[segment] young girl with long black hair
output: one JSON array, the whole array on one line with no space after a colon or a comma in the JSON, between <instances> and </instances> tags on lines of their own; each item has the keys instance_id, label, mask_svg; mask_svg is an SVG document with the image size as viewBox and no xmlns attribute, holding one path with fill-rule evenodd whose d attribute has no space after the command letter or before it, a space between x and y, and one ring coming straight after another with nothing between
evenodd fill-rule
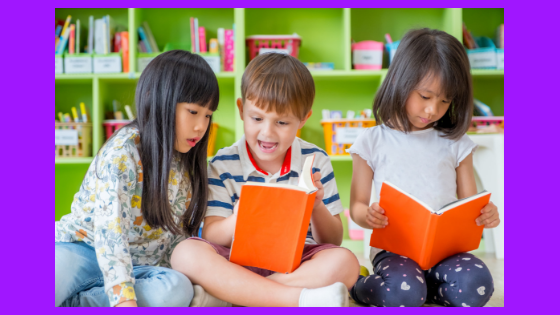
<instances>
[{"instance_id":1,"label":"young girl with long black hair","mask_svg":"<svg viewBox=\"0 0 560 315\"><path fill-rule=\"evenodd\" d=\"M175 246L187 237L197 234L206 209L207 197L207 148L212 115L219 103L219 91L217 79L209 66L200 56L177 50L161 54L150 63L139 78L135 96L137 119L121 129L106 142L93 161L73 202L70 213L55 223L55 306L189 306L193 296L192 284L185 275L168 268L171 254Z\"/></svg>"}]
</instances>

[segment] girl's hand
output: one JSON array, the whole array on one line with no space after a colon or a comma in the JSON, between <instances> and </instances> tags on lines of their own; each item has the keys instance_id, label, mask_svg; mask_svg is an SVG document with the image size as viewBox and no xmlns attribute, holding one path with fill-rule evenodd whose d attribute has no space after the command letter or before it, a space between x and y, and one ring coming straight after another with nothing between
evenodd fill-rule
<instances>
[{"instance_id":1,"label":"girl's hand","mask_svg":"<svg viewBox=\"0 0 560 315\"><path fill-rule=\"evenodd\" d=\"M376 229L380 229L385 228L388 224L388 218L384 215L385 213L384 209L382 209L379 205L379 203L374 203L368 208L366 217L366 221L371 228Z\"/></svg>"},{"instance_id":2,"label":"girl's hand","mask_svg":"<svg viewBox=\"0 0 560 315\"><path fill-rule=\"evenodd\" d=\"M315 202L314 204L314 208L321 204L323 200L324 196L324 191L323 186L321 180L322 176L320 172L316 172L313 176L314 183L316 187L318 190L316 196Z\"/></svg>"},{"instance_id":3,"label":"girl's hand","mask_svg":"<svg viewBox=\"0 0 560 315\"><path fill-rule=\"evenodd\" d=\"M476 222L478 226L484 225L486 229L487 228L493 228L497 227L500 223L501 221L499 215L498 208L491 202L485 206L481 211L482 215L477 218Z\"/></svg>"}]
</instances>

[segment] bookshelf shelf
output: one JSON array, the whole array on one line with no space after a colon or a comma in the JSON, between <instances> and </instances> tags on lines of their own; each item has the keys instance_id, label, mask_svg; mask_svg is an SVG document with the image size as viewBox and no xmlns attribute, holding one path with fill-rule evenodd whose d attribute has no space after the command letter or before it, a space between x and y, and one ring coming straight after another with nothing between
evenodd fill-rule
<instances>
[{"instance_id":1,"label":"bookshelf shelf","mask_svg":"<svg viewBox=\"0 0 560 315\"><path fill-rule=\"evenodd\" d=\"M388 70L366 71L352 70L350 41L374 40L384 42L384 34L389 32L394 40L399 40L409 28L429 27L443 30L462 40L462 22L477 35L492 37L497 26L504 22L504 9L471 9L449 8L414 9L377 9L373 8L357 9L343 8L315 9L296 9L230 8L214 9L194 8L160 9L117 8L107 9L97 8L93 9L55 9L55 17L65 19L67 15L72 15L73 20L79 18L85 29L90 15L99 18L108 14L130 33L130 73L69 75L65 74L55 75L55 110L66 112L81 102L85 102L93 121L93 155L103 145L105 138L103 123L105 112L111 109L113 98L134 108L134 94L137 81L141 74L136 68L138 54L136 29L147 20L161 51L167 43L190 43L190 17L198 17L200 25L207 28L207 38L217 38L217 28L231 28L235 24L236 35L235 46L235 72L223 72L216 74L221 92L219 108L214 114L214 121L219 124L215 150L231 145L243 135L243 123L238 116L235 100L241 96L241 80L244 68L249 61L245 44L245 37L261 34L291 34L296 33L303 38L299 58L302 62L334 62L335 71L312 71L316 87L316 96L313 108L313 114L302 131L302 138L325 149L323 131L320 121L322 109L359 111L371 107L378 88L385 79ZM77 192L82 179L93 158L55 159L55 204L56 218L69 212L73 194ZM496 115L504 115L504 70L472 70L474 96L490 106ZM348 206L352 169L351 156L332 156L332 160L343 205Z\"/></svg>"},{"instance_id":2,"label":"bookshelf shelf","mask_svg":"<svg viewBox=\"0 0 560 315\"><path fill-rule=\"evenodd\" d=\"M56 165L73 164L91 164L93 161L94 157L85 157L83 158L57 158L55 159L55 163Z\"/></svg>"}]
</instances>

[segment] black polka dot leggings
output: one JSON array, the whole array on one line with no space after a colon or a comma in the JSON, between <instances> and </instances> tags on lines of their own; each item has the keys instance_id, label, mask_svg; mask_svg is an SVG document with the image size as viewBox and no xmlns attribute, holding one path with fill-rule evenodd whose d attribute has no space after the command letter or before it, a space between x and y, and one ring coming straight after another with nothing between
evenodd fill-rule
<instances>
[{"instance_id":1,"label":"black polka dot leggings","mask_svg":"<svg viewBox=\"0 0 560 315\"><path fill-rule=\"evenodd\" d=\"M417 263L405 257L384 251L376 256L373 262L374 272L371 276L365 277L361 276L351 291L352 298L359 303L383 307L418 307L427 302L449 307L482 307L489 301L494 291L493 280L489 270L483 262L471 254L465 253L455 255L444 260L428 271L422 271Z\"/></svg>"}]
</instances>

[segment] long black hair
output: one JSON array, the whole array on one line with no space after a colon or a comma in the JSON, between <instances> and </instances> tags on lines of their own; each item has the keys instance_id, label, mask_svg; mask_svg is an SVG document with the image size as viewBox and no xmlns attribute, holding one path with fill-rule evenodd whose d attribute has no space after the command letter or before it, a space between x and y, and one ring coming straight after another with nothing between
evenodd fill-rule
<instances>
[{"instance_id":1,"label":"long black hair","mask_svg":"<svg viewBox=\"0 0 560 315\"><path fill-rule=\"evenodd\" d=\"M143 168L144 177L141 209L145 220L153 228L161 228L172 233L190 236L196 235L203 219L207 205L208 184L207 171L207 151L211 121L207 131L198 144L187 153L180 153L174 150L176 138L176 107L178 103L193 103L215 111L219 102L219 89L217 79L207 62L200 56L186 51L175 50L160 54L148 64L139 79L136 90L135 99L137 111L137 118L127 126L138 128L140 135L140 148L139 153ZM184 171L189 178L192 197L191 202L182 217L180 226L175 223L168 195L168 185L172 159L179 154Z\"/></svg>"},{"instance_id":2,"label":"long black hair","mask_svg":"<svg viewBox=\"0 0 560 315\"><path fill-rule=\"evenodd\" d=\"M391 128L402 127L404 132L409 132L411 128L406 114L406 102L411 92L428 76L439 76L442 83L442 91L452 100L449 109L433 128L443 132L445 137L452 139L457 139L466 133L472 119L473 105L473 95L469 61L463 45L454 37L442 31L424 28L408 31L401 41L387 74L375 98L373 109L376 121L384 124Z\"/></svg>"}]
</instances>

